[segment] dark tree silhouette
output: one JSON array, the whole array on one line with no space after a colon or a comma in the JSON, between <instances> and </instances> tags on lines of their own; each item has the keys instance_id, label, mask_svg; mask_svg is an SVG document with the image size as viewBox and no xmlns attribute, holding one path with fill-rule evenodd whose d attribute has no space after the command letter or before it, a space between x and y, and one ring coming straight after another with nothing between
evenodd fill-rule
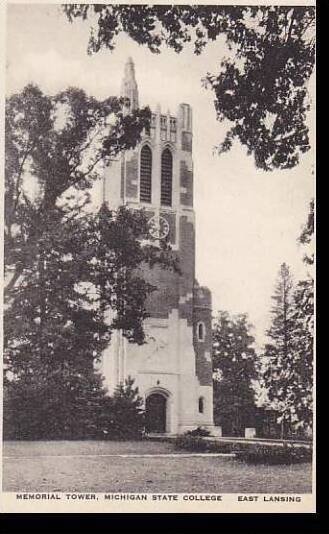
<instances>
[{"instance_id":1,"label":"dark tree silhouette","mask_svg":"<svg viewBox=\"0 0 329 534\"><path fill-rule=\"evenodd\" d=\"M69 20L94 18L95 24L91 30L88 48L89 53L95 53L103 48L114 49L116 45L116 37L123 31L139 44L147 46L152 53L159 53L164 45L178 52L193 43L195 54L205 53L206 45L220 36L224 36L228 49L224 56L218 58L218 72L207 74L204 83L214 91L214 104L218 121L228 121L228 129L225 139L218 148L220 153L230 149L234 139L238 139L254 157L257 167L267 170L291 168L299 162L300 155L310 148L308 128L306 122L309 100L307 85L314 68L315 40L315 8L311 6L210 6L156 5L67 4L63 8Z\"/></svg>"}]
</instances>

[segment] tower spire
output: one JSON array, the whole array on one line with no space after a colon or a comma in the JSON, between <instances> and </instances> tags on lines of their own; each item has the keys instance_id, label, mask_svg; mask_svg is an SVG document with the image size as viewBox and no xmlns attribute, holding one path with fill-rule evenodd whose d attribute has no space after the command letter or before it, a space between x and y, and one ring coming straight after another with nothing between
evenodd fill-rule
<instances>
[{"instance_id":1,"label":"tower spire","mask_svg":"<svg viewBox=\"0 0 329 534\"><path fill-rule=\"evenodd\" d=\"M137 109L139 106L138 88L135 76L135 68L134 63L131 57L129 57L125 65L124 74L121 87L121 96L129 99L130 103L128 107L130 111Z\"/></svg>"}]
</instances>

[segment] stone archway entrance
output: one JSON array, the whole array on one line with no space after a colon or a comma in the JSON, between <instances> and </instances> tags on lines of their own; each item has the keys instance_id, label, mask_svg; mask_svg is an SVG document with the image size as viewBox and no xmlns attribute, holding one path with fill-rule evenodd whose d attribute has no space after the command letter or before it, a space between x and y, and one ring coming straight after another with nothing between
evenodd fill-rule
<instances>
[{"instance_id":1,"label":"stone archway entrance","mask_svg":"<svg viewBox=\"0 0 329 534\"><path fill-rule=\"evenodd\" d=\"M146 427L146 431L150 433L165 433L167 424L166 418L167 410L167 398L164 394L157 392L151 394L146 398L145 407Z\"/></svg>"}]
</instances>

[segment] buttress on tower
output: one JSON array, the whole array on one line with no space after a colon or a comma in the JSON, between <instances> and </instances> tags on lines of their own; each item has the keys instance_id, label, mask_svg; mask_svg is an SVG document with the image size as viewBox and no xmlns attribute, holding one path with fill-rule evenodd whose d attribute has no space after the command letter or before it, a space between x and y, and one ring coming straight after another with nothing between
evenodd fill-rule
<instances>
[{"instance_id":1,"label":"buttress on tower","mask_svg":"<svg viewBox=\"0 0 329 534\"><path fill-rule=\"evenodd\" d=\"M103 199L112 210L122 205L136 209L143 208L149 218L150 237L155 243L164 238L168 238L172 248L178 253L181 274L158 267L144 270L145 279L158 288L148 297L147 306L149 317L145 322L146 343L142 345L130 344L119 331L113 333L111 343L104 353L100 370L105 378L105 383L111 393L116 386L130 376L134 379L145 402L147 431L151 432L182 433L200 426L213 429L212 357L211 324L211 292L205 287L200 287L195 279L195 216L193 205L192 120L192 110L188 104L180 104L177 116L162 114L159 106L152 112L150 130L143 133L142 141L135 149L127 151L104 172ZM138 91L133 60L129 58L126 64L120 95L129 99L131 109L137 109L139 104Z\"/></svg>"}]
</instances>

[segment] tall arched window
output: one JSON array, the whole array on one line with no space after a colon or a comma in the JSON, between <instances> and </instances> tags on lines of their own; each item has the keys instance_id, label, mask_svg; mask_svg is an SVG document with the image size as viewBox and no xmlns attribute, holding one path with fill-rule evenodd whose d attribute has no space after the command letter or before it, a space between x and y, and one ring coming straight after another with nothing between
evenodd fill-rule
<instances>
[{"instance_id":1,"label":"tall arched window","mask_svg":"<svg viewBox=\"0 0 329 534\"><path fill-rule=\"evenodd\" d=\"M203 397L199 397L198 402L198 407L199 413L204 413L204 399Z\"/></svg>"},{"instance_id":2,"label":"tall arched window","mask_svg":"<svg viewBox=\"0 0 329 534\"><path fill-rule=\"evenodd\" d=\"M140 164L140 201L150 203L152 199L152 153L150 147L146 145L141 149Z\"/></svg>"},{"instance_id":3,"label":"tall arched window","mask_svg":"<svg viewBox=\"0 0 329 534\"><path fill-rule=\"evenodd\" d=\"M171 151L167 148L162 152L161 163L161 205L168 206L172 206L172 183L173 163L173 159Z\"/></svg>"}]
</instances>

